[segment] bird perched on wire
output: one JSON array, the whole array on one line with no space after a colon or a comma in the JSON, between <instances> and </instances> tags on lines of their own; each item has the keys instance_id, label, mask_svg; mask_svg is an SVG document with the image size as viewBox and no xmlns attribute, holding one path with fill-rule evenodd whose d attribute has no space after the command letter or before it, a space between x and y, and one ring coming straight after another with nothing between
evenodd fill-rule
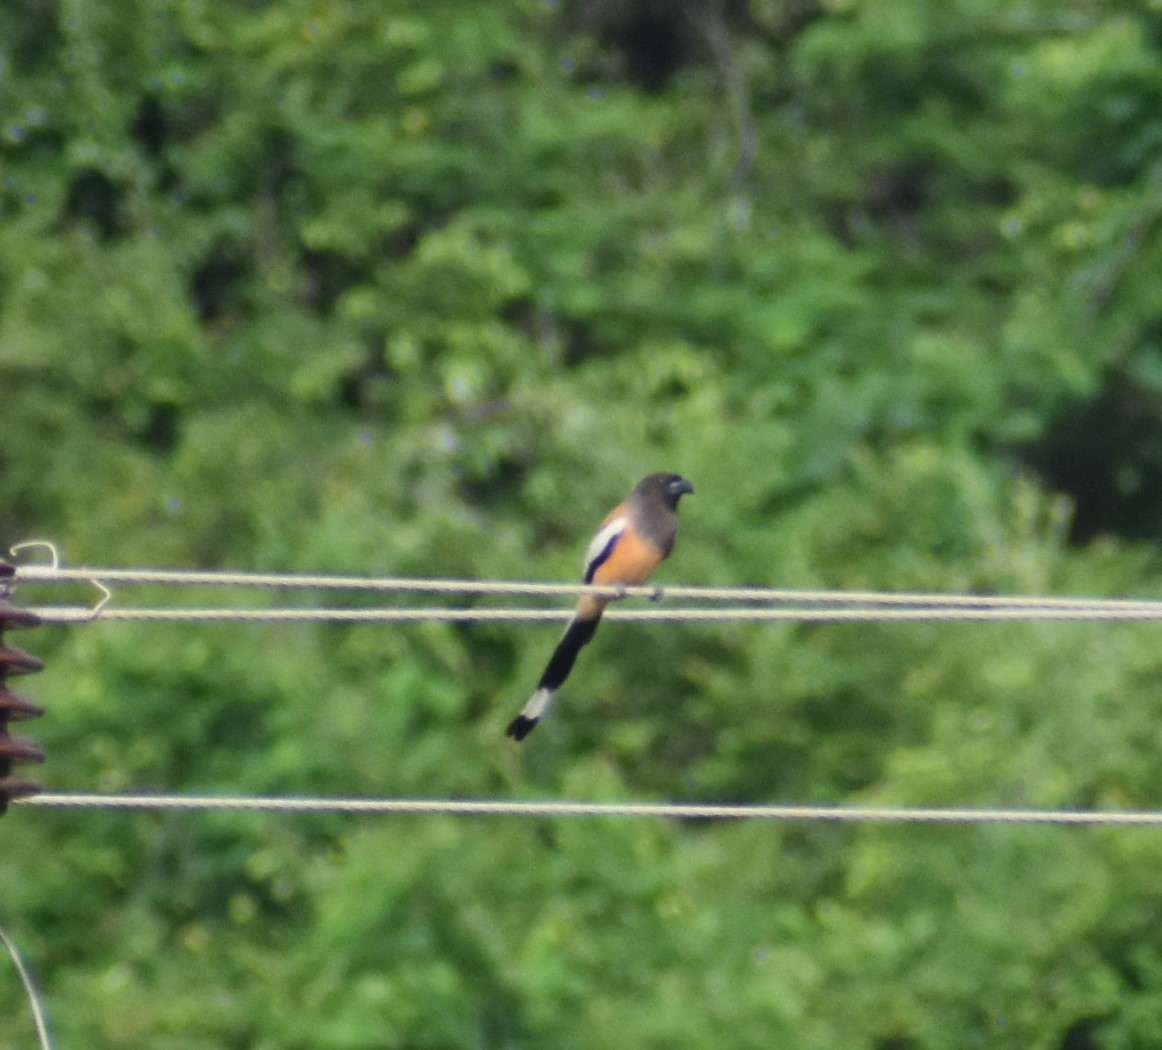
<instances>
[{"instance_id":1,"label":"bird perched on wire","mask_svg":"<svg viewBox=\"0 0 1162 1050\"><path fill-rule=\"evenodd\" d=\"M623 586L643 584L670 553L674 544L678 526L677 509L681 496L694 492L692 484L681 475L663 472L651 474L638 483L627 499L607 515L590 544L585 557L584 584ZM613 597L583 595L578 602L573 617L550 659L533 694L507 728L506 734L520 742L533 730L550 705L556 692L567 678L581 649L592 639L605 608Z\"/></svg>"}]
</instances>

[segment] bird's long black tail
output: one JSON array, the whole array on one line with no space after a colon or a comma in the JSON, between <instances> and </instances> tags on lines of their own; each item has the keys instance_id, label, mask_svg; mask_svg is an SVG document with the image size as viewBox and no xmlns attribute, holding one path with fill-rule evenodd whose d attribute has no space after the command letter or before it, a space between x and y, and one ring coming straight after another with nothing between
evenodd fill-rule
<instances>
[{"instance_id":1,"label":"bird's long black tail","mask_svg":"<svg viewBox=\"0 0 1162 1050\"><path fill-rule=\"evenodd\" d=\"M531 732L551 702L555 692L566 680L573 667L579 652L592 638L600 621L600 615L594 617L573 619L555 649L541 677L536 690L517 717L508 726L505 733L519 742Z\"/></svg>"},{"instance_id":2,"label":"bird's long black tail","mask_svg":"<svg viewBox=\"0 0 1162 1050\"><path fill-rule=\"evenodd\" d=\"M582 619L573 618L554 651L538 684L538 688L555 691L564 683L571 671L579 652L593 638L600 618Z\"/></svg>"}]
</instances>

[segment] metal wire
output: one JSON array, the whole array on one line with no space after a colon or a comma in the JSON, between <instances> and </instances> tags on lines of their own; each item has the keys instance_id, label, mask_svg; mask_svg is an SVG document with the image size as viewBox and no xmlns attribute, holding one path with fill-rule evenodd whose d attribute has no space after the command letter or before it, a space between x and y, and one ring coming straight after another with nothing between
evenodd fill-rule
<instances>
[{"instance_id":1,"label":"metal wire","mask_svg":"<svg viewBox=\"0 0 1162 1050\"><path fill-rule=\"evenodd\" d=\"M814 821L870 823L1087 825L1162 827L1162 811L1108 811L1021 809L788 805L657 802L587 802L552 800L282 797L125 794L47 793L15 800L12 807L195 811L252 811L286 813L407 814L447 814L477 816L608 817L726 820Z\"/></svg>"},{"instance_id":2,"label":"metal wire","mask_svg":"<svg viewBox=\"0 0 1162 1050\"><path fill-rule=\"evenodd\" d=\"M605 614L609 619L625 621L684 622L815 622L838 623L868 622L1069 621L1146 621L1162 619L1162 608L1148 605L1097 606L1079 604L1075 606L933 607L813 608L791 607L769 608L743 607L729 608L611 609ZM105 606L98 609L76 606L35 606L28 609L46 623L71 624L105 621L204 622L225 621L362 623L447 622L565 622L572 617L571 609L527 609L429 607L385 608L248 608L226 607L198 608L121 608Z\"/></svg>"},{"instance_id":3,"label":"metal wire","mask_svg":"<svg viewBox=\"0 0 1162 1050\"><path fill-rule=\"evenodd\" d=\"M377 577L322 574L289 574L218 571L92 567L67 568L32 564L17 566L13 583L113 583L208 587L234 587L487 595L564 596L592 595L679 599L697 601L779 602L992 607L1152 607L1162 610L1162 601L1153 599L1019 596L864 590L837 590L731 586L718 587L682 585L618 587L563 583L410 577Z\"/></svg>"},{"instance_id":4,"label":"metal wire","mask_svg":"<svg viewBox=\"0 0 1162 1050\"><path fill-rule=\"evenodd\" d=\"M92 583L106 595L96 607L48 606L32 609L48 623L111 621L162 621L380 622L565 621L573 615L569 609L416 607L378 608L125 608L108 605L110 584L283 588L481 596L487 595L645 597L736 603L727 607L612 609L605 615L624 621L793 622L1084 620L1138 621L1162 619L1162 602L1154 600L813 590L743 587L617 588L505 581L244 573L213 571L89 568L63 569L57 563L18 567L14 583ZM1162 812L1009 809L854 807L680 803L593 803L556 801L332 798L47 793L16 800L13 804L31 807L358 813L445 813L467 815L654 817L677 819L743 819L926 823L986 823L1162 826Z\"/></svg>"},{"instance_id":5,"label":"metal wire","mask_svg":"<svg viewBox=\"0 0 1162 1050\"><path fill-rule=\"evenodd\" d=\"M0 926L0 940L13 962L21 979L33 1018L41 1050L50 1050L51 1045L46 1018L35 983L14 943L4 929Z\"/></svg>"},{"instance_id":6,"label":"metal wire","mask_svg":"<svg viewBox=\"0 0 1162 1050\"><path fill-rule=\"evenodd\" d=\"M90 583L104 595L94 606L48 605L32 609L47 622L66 624L97 620L130 621L408 622L425 621L565 621L571 616L569 610L476 608L472 607L313 608L196 607L174 608L114 607L110 584L324 590L476 596L574 597L584 594L613 598L630 596L704 603L734 603L726 608L704 606L609 610L611 619L651 621L782 621L805 622L1039 620L1162 620L1162 600L1016 596L909 592L802 590L783 588L681 586L668 587L613 587L572 584L461 579L285 574L165 569L63 568L54 561L52 565L19 565L13 583Z\"/></svg>"}]
</instances>

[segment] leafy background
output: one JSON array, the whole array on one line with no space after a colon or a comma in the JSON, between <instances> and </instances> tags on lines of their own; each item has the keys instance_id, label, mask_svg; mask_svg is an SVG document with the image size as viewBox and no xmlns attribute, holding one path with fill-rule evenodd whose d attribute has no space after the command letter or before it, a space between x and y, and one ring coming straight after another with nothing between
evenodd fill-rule
<instances>
[{"instance_id":1,"label":"leafy background","mask_svg":"<svg viewBox=\"0 0 1162 1050\"><path fill-rule=\"evenodd\" d=\"M1111 0L499 0L486 4L355 0L7 0L0 10L0 536L52 536L72 563L571 580L592 525L646 471L676 468L697 484L665 581L1155 597L1162 580L1154 539L1162 521L1162 5ZM651 821L82 814L14 808L0 824L1 919L36 968L60 1046L177 1048L570 1047L1118 1048L1156 1045L1162 1014L1162 840L1149 830L785 826ZM21 636L49 667L23 688L49 709L30 729L49 753L39 779L53 789L1158 808L1162 803L1162 658L1150 625L618 626L597 635L552 719L520 750L501 735L553 644L556 628L149 626L109 624ZM32 1021L14 973L0 982L1 1045L32 1046Z\"/></svg>"}]
</instances>

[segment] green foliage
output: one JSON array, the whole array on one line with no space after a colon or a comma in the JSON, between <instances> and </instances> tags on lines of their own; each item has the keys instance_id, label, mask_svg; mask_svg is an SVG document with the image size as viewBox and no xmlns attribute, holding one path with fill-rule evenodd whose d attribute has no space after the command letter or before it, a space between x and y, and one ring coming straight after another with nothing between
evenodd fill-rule
<instances>
[{"instance_id":1,"label":"green foliage","mask_svg":"<svg viewBox=\"0 0 1162 1050\"><path fill-rule=\"evenodd\" d=\"M901 0L710 4L450 3L9 0L0 10L0 531L11 540L50 535L74 563L571 580L593 524L646 471L678 468L697 484L665 582L1045 594L1157 594L1162 574L1149 541L1160 523L1162 31L1156 4ZM1157 837L1148 830L872 827L424 817L353 819L13 810L1 821L0 919L37 968L62 1047L645 1047L1149 1047L1162 1017ZM73 790L1148 808L1161 806L1159 659L1150 624L606 626L586 652L551 719L518 751L501 732L541 670L556 628L172 626L105 623L26 636L49 669L24 687L50 710L32 729L49 754L42 781ZM0 981L4 1047L31 1044L33 1031L16 979Z\"/></svg>"}]
</instances>

